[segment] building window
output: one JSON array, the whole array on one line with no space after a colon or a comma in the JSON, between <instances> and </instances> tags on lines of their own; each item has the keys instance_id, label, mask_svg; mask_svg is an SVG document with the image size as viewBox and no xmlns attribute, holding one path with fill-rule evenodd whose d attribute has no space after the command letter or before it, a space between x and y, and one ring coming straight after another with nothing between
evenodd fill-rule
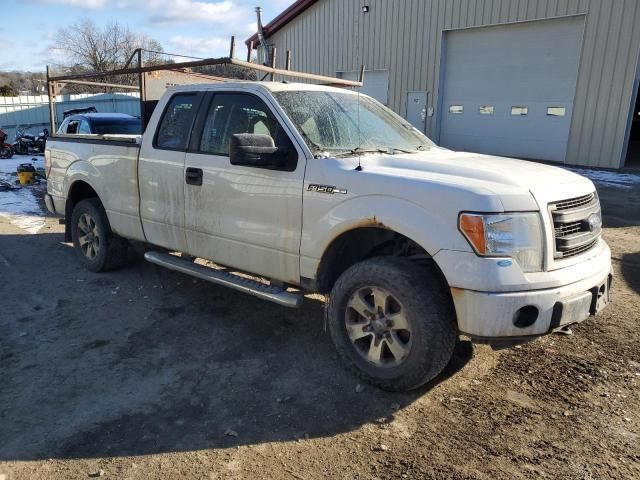
<instances>
[{"instance_id":1,"label":"building window","mask_svg":"<svg viewBox=\"0 0 640 480\"><path fill-rule=\"evenodd\" d=\"M511 115L514 116L523 116L528 114L528 107L524 106L512 106L511 109Z\"/></svg>"},{"instance_id":2,"label":"building window","mask_svg":"<svg viewBox=\"0 0 640 480\"><path fill-rule=\"evenodd\" d=\"M494 106L490 106L484 105L479 107L479 113L482 115L493 115L494 113Z\"/></svg>"},{"instance_id":3,"label":"building window","mask_svg":"<svg viewBox=\"0 0 640 480\"><path fill-rule=\"evenodd\" d=\"M464 110L464 107L461 105L450 105L449 108L449 113L454 114L463 114Z\"/></svg>"},{"instance_id":4,"label":"building window","mask_svg":"<svg viewBox=\"0 0 640 480\"><path fill-rule=\"evenodd\" d=\"M564 117L566 114L566 108L564 107L548 107L547 110L547 115L550 116Z\"/></svg>"}]
</instances>

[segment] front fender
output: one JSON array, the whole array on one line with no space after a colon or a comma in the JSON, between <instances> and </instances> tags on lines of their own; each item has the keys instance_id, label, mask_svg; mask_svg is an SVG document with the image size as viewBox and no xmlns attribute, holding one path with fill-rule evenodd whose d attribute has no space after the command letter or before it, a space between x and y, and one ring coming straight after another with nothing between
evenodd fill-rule
<instances>
[{"instance_id":1,"label":"front fender","mask_svg":"<svg viewBox=\"0 0 640 480\"><path fill-rule=\"evenodd\" d=\"M384 195L365 195L343 201L321 215L316 220L304 225L301 248L301 276L309 278L315 278L322 255L333 241L344 232L363 227L374 227L390 229L413 240L433 256L443 248L465 251L471 251L467 242L457 230L457 212L449 212L446 205L436 206L430 211L421 206L401 198Z\"/></svg>"}]
</instances>

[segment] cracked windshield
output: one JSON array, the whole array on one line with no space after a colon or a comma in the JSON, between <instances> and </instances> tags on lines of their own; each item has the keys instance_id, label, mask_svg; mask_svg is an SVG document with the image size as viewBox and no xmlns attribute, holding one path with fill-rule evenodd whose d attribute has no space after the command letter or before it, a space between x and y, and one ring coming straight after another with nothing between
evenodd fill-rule
<instances>
[{"instance_id":1,"label":"cracked windshield","mask_svg":"<svg viewBox=\"0 0 640 480\"><path fill-rule=\"evenodd\" d=\"M360 153L375 152L393 153L397 151L411 153L430 148L434 143L409 123L379 103L366 96L360 96L349 93L318 91L286 91L275 94L277 99L314 154L319 155L351 155Z\"/></svg>"}]
</instances>

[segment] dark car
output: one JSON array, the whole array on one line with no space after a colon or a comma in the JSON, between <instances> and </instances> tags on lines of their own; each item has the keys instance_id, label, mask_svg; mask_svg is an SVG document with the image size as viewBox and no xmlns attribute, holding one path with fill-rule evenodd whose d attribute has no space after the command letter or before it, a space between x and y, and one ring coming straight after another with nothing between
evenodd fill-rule
<instances>
[{"instance_id":1,"label":"dark car","mask_svg":"<svg viewBox=\"0 0 640 480\"><path fill-rule=\"evenodd\" d=\"M97 134L101 135L116 134L127 134L134 135L142 133L141 119L132 115L117 113L83 113L81 114L73 114L67 117L60 126L58 130L58 134Z\"/></svg>"}]
</instances>

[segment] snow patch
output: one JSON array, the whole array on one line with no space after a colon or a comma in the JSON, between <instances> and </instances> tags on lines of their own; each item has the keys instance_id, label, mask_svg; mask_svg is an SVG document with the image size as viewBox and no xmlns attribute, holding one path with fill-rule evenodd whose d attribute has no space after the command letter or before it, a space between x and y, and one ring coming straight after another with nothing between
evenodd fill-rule
<instances>
[{"instance_id":1,"label":"snow patch","mask_svg":"<svg viewBox=\"0 0 640 480\"><path fill-rule=\"evenodd\" d=\"M615 171L597 170L578 168L571 168L563 167L568 170L588 178L594 182L601 185L617 187L627 189L632 188L636 186L640 186L640 175L631 173L620 173Z\"/></svg>"},{"instance_id":2,"label":"snow patch","mask_svg":"<svg viewBox=\"0 0 640 480\"><path fill-rule=\"evenodd\" d=\"M27 232L33 234L37 233L45 224L45 216L35 195L31 187L24 187L13 190L0 191L0 217L8 219L10 223ZM11 185L15 185L15 175L18 165L25 163L32 163L36 168L44 166L44 162L42 157L23 156L15 156L11 159L0 159L0 183L7 183Z\"/></svg>"},{"instance_id":3,"label":"snow patch","mask_svg":"<svg viewBox=\"0 0 640 480\"><path fill-rule=\"evenodd\" d=\"M33 164L37 168L44 168L44 157L40 156L26 155L15 155L9 159L0 159L0 174L9 174L7 175L15 174L19 165L27 163ZM7 180L5 177L3 180Z\"/></svg>"}]
</instances>

